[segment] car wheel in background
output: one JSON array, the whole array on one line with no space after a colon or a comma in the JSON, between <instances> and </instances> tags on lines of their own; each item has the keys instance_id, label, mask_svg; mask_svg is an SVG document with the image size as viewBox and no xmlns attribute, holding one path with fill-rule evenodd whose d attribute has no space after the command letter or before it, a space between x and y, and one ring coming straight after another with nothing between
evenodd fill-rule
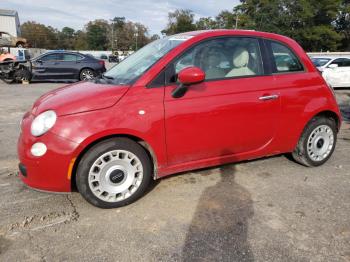
<instances>
[{"instance_id":1,"label":"car wheel in background","mask_svg":"<svg viewBox=\"0 0 350 262\"><path fill-rule=\"evenodd\" d=\"M2 81L8 84L12 84L14 81L14 79L12 78L6 79L8 78L3 78L0 80L4 80Z\"/></svg>"},{"instance_id":2,"label":"car wheel in background","mask_svg":"<svg viewBox=\"0 0 350 262\"><path fill-rule=\"evenodd\" d=\"M80 80L82 81L87 80L91 80L95 78L95 72L91 69L86 68L82 70L81 69L80 76Z\"/></svg>"},{"instance_id":3,"label":"car wheel in background","mask_svg":"<svg viewBox=\"0 0 350 262\"><path fill-rule=\"evenodd\" d=\"M30 81L31 79L31 74L29 70L23 68L19 70L17 70L15 71L14 76L14 78L13 76L15 82L19 83L25 81Z\"/></svg>"},{"instance_id":4,"label":"car wheel in background","mask_svg":"<svg viewBox=\"0 0 350 262\"><path fill-rule=\"evenodd\" d=\"M85 199L93 205L102 208L113 208L123 206L132 203L144 194L151 180L152 174L152 166L150 158L144 148L137 143L127 138L113 138L101 142L92 147L82 158L78 165L76 177L76 182L78 190Z\"/></svg>"},{"instance_id":5,"label":"car wheel in background","mask_svg":"<svg viewBox=\"0 0 350 262\"><path fill-rule=\"evenodd\" d=\"M298 144L296 148L292 154L293 158L298 162L303 165L311 167L319 166L325 163L331 156L334 151L336 145L337 135L337 129L335 120L331 118L323 117L314 117L308 124L304 130L299 140Z\"/></svg>"}]
</instances>

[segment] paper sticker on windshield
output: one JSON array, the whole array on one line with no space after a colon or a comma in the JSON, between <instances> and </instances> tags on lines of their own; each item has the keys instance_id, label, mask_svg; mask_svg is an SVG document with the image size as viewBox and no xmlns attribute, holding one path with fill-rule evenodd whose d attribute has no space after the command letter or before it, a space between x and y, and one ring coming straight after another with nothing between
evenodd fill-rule
<instances>
[{"instance_id":1,"label":"paper sticker on windshield","mask_svg":"<svg viewBox=\"0 0 350 262\"><path fill-rule=\"evenodd\" d=\"M171 41L185 41L192 38L194 36L190 35L175 35L170 38L168 39Z\"/></svg>"}]
</instances>

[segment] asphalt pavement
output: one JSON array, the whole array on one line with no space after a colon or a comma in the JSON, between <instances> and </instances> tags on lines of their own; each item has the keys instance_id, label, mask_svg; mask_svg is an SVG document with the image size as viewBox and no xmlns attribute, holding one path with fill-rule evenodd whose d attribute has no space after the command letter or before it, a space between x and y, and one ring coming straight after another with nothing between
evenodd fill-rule
<instances>
[{"instance_id":1,"label":"asphalt pavement","mask_svg":"<svg viewBox=\"0 0 350 262\"><path fill-rule=\"evenodd\" d=\"M87 203L78 193L64 194L51 194L38 192L27 188L18 178L17 171L16 143L19 132L19 122L23 114L39 96L48 91L61 86L63 84L45 83L25 85L7 85L0 82L0 261L328 261L350 261L350 123L343 122L334 156L323 166L316 168L306 168L282 156L278 156L179 174L157 181L148 194L132 205L117 209L105 210L96 208ZM350 122L350 90L336 90L337 98L346 120Z\"/></svg>"}]
</instances>

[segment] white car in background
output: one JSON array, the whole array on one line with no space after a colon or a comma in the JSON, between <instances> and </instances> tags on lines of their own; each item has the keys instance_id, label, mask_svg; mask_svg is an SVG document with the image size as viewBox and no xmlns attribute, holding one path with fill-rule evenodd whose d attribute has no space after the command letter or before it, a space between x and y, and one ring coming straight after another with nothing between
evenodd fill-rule
<instances>
[{"instance_id":1,"label":"white car in background","mask_svg":"<svg viewBox=\"0 0 350 262\"><path fill-rule=\"evenodd\" d=\"M332 57L313 57L311 59L315 65L322 74L327 83L334 88L341 87L350 87L350 58L342 57L330 58Z\"/></svg>"}]
</instances>

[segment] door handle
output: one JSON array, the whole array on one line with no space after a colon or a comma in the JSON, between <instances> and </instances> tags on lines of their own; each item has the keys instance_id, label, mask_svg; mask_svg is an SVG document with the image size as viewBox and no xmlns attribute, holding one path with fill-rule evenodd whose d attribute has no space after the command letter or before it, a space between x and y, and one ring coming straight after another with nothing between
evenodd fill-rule
<instances>
[{"instance_id":1,"label":"door handle","mask_svg":"<svg viewBox=\"0 0 350 262\"><path fill-rule=\"evenodd\" d=\"M259 100L263 101L270 100L274 100L278 98L280 96L276 95L266 95L268 96L263 96L259 97Z\"/></svg>"}]
</instances>

